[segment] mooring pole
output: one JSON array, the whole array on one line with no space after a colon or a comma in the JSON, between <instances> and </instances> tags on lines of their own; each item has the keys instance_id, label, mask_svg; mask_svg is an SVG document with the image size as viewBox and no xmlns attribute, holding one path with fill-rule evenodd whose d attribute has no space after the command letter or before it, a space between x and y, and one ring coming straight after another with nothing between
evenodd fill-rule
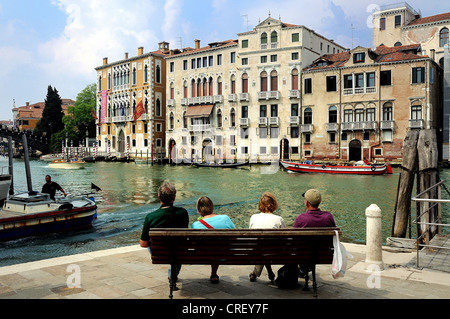
<instances>
[{"instance_id":1,"label":"mooring pole","mask_svg":"<svg viewBox=\"0 0 450 319\"><path fill-rule=\"evenodd\" d=\"M25 166L26 174L28 189L29 192L33 191L32 185L30 168L29 161L29 155L28 150L27 139L25 134L23 134L22 137L22 142L24 150L24 154Z\"/></svg>"}]
</instances>

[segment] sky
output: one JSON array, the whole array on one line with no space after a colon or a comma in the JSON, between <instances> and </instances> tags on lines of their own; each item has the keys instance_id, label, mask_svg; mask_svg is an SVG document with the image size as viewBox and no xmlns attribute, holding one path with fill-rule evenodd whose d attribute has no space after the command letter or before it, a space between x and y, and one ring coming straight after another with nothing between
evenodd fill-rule
<instances>
[{"instance_id":1,"label":"sky","mask_svg":"<svg viewBox=\"0 0 450 319\"><path fill-rule=\"evenodd\" d=\"M372 47L371 11L374 7L400 2L396 0L389 1L365 0L217 0L5 0L0 0L0 120L11 120L13 104L17 107L45 101L48 85L57 89L61 98L74 99L88 85L95 82L96 76L95 67L100 66L105 56L111 62L123 59L126 51L132 57L137 55L138 47L144 47L144 53L157 50L159 42L165 41L170 43L170 48L195 47L194 40L200 38L202 46L212 42L238 38L237 34L251 29L270 15L286 23L303 25L347 48L359 46ZM408 3L424 17L450 11L450 2L439 0L409 0Z\"/></svg>"}]
</instances>

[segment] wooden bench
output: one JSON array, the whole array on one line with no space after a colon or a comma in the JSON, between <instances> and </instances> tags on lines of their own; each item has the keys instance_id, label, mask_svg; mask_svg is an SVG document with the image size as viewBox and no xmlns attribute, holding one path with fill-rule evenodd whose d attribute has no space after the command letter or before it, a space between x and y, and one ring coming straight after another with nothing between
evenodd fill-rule
<instances>
[{"instance_id":1,"label":"wooden bench","mask_svg":"<svg viewBox=\"0 0 450 319\"><path fill-rule=\"evenodd\" d=\"M317 299L317 290L315 268L316 264L331 264L333 259L333 238L336 229L341 237L341 232L339 228L325 228L269 229L227 229L223 230L215 229L181 229L167 228L153 229L149 230L152 259L152 264L170 264L173 269L176 264L216 265L248 265L269 264L273 265L296 264L309 265L312 272L314 295ZM173 292L176 282L176 275L173 270L170 284L170 291L169 298L173 299ZM308 290L308 276L306 276L304 290Z\"/></svg>"}]
</instances>

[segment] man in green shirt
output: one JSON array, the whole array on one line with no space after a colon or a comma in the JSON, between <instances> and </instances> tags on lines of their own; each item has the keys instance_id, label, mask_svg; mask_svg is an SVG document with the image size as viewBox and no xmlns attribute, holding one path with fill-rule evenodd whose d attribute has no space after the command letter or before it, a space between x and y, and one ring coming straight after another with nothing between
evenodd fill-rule
<instances>
[{"instance_id":1,"label":"man in green shirt","mask_svg":"<svg viewBox=\"0 0 450 319\"><path fill-rule=\"evenodd\" d=\"M151 255L149 230L152 228L189 228L189 219L188 212L183 208L173 206L176 196L176 190L173 184L166 182L164 182L158 190L158 196L161 205L160 208L148 214L145 218L142 233L140 239L140 246L148 249ZM176 270L176 279L181 269L181 265L177 265ZM170 281L171 275L171 268L169 268L168 276Z\"/></svg>"}]
</instances>

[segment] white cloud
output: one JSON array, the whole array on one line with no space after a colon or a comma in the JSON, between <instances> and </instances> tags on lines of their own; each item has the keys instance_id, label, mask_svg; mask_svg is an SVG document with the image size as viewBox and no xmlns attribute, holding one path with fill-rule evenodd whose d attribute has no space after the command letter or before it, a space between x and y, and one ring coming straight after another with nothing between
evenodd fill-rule
<instances>
[{"instance_id":1,"label":"white cloud","mask_svg":"<svg viewBox=\"0 0 450 319\"><path fill-rule=\"evenodd\" d=\"M117 60L123 58L124 52L128 52L131 48L136 51L129 52L131 56L137 54L137 48L142 46L149 51L157 48L144 46L150 44L154 47L158 41L150 26L156 10L149 1L141 0L126 3L118 0L111 0L107 2L100 0L54 0L52 3L58 6L67 16L66 25L61 35L44 43L39 46L39 53L48 59L41 66L48 72L70 74L77 76L83 75L93 78L94 68L102 64L102 58L110 55L111 60Z\"/></svg>"},{"instance_id":2,"label":"white cloud","mask_svg":"<svg viewBox=\"0 0 450 319\"><path fill-rule=\"evenodd\" d=\"M32 53L26 50L11 46L0 47L0 57L1 55L0 64L0 68L1 72L5 75L16 70L20 67L24 65L30 65L32 61Z\"/></svg>"}]
</instances>

